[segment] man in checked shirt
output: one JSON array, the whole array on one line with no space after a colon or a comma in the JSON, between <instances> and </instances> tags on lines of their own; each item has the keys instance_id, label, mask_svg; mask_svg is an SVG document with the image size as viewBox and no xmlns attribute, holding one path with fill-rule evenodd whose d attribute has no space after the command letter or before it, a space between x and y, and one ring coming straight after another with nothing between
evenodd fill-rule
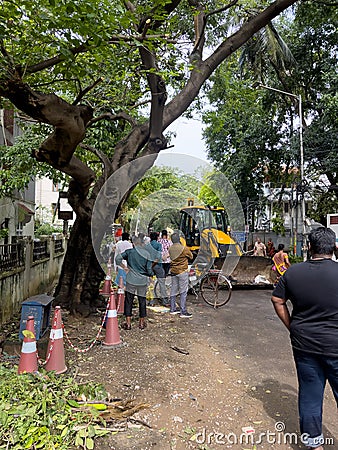
<instances>
[{"instance_id":1,"label":"man in checked shirt","mask_svg":"<svg viewBox=\"0 0 338 450\"><path fill-rule=\"evenodd\" d=\"M172 244L172 241L168 239L168 235L167 230L162 230L161 233L161 238L158 239L158 242L161 243L162 247L162 266L165 272L165 276L167 276L169 272L170 268L170 262L171 262L169 254L169 249Z\"/></svg>"}]
</instances>

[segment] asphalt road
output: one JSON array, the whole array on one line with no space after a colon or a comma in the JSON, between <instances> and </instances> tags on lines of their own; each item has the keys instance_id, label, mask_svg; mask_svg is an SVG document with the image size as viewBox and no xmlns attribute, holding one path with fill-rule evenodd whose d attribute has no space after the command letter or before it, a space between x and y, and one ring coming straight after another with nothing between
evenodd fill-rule
<instances>
[{"instance_id":1,"label":"asphalt road","mask_svg":"<svg viewBox=\"0 0 338 450\"><path fill-rule=\"evenodd\" d=\"M239 289L233 291L232 296L228 304L216 310L205 304L201 298L197 300L191 296L187 298L192 302L195 314L193 319L208 337L209 342L220 350L233 367L245 372L245 381L251 386L257 386L251 395L260 401L267 415L275 419L275 413L277 408L283 417L287 417L285 426L290 432L299 430L297 406L297 381L288 332L275 314L271 301L271 289ZM336 404L331 390L328 386L325 393L323 428L324 436L334 440L334 445L324 446L328 450L338 449L338 418Z\"/></svg>"}]
</instances>

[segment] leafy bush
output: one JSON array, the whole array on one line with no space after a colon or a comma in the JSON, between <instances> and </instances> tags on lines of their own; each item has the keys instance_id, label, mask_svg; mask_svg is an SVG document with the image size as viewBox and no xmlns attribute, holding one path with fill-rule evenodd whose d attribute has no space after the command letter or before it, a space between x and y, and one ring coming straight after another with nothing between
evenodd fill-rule
<instances>
[{"instance_id":1,"label":"leafy bush","mask_svg":"<svg viewBox=\"0 0 338 450\"><path fill-rule=\"evenodd\" d=\"M62 228L53 226L53 225L46 223L40 225L36 228L34 233L36 237L38 237L44 235L51 235L54 233L62 233Z\"/></svg>"},{"instance_id":2,"label":"leafy bush","mask_svg":"<svg viewBox=\"0 0 338 450\"><path fill-rule=\"evenodd\" d=\"M289 260L291 264L295 264L298 263L303 262L303 257L301 256L289 255Z\"/></svg>"},{"instance_id":3,"label":"leafy bush","mask_svg":"<svg viewBox=\"0 0 338 450\"><path fill-rule=\"evenodd\" d=\"M285 236L285 232L284 221L281 217L276 216L271 219L272 227L272 231L282 236Z\"/></svg>"},{"instance_id":4,"label":"leafy bush","mask_svg":"<svg viewBox=\"0 0 338 450\"><path fill-rule=\"evenodd\" d=\"M7 228L2 228L4 229L0 229L0 239L1 239L5 238L9 236L9 229Z\"/></svg>"},{"instance_id":5,"label":"leafy bush","mask_svg":"<svg viewBox=\"0 0 338 450\"><path fill-rule=\"evenodd\" d=\"M108 433L102 426L103 421L98 410L92 407L78 403L81 399L87 401L91 399L102 400L107 395L102 385L93 383L78 385L73 378L65 376L57 376L50 372L43 374L26 374L18 375L15 369L9 369L0 365L0 449L20 450L24 449L65 450L75 446L89 450L94 448L94 437Z\"/></svg>"}]
</instances>

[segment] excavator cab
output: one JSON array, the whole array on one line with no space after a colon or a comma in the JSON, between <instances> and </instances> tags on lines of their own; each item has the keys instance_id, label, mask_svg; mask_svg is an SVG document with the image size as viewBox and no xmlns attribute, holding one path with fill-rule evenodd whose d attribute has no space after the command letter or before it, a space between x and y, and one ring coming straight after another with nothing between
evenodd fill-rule
<instances>
[{"instance_id":1,"label":"excavator cab","mask_svg":"<svg viewBox=\"0 0 338 450\"><path fill-rule=\"evenodd\" d=\"M194 204L192 199L188 199L188 206L180 209L180 229L185 237L185 244L192 252L196 257L198 252L207 253L216 260L224 261L227 255L239 256L243 253L240 246L230 235L230 228L228 225L225 211L223 207L205 206L204 205L198 206Z\"/></svg>"}]
</instances>

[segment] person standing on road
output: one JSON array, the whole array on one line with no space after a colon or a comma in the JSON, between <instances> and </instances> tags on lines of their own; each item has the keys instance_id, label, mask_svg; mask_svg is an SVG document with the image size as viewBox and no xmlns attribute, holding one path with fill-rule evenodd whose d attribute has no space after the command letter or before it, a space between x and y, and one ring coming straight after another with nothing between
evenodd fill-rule
<instances>
[{"instance_id":1,"label":"person standing on road","mask_svg":"<svg viewBox=\"0 0 338 450\"><path fill-rule=\"evenodd\" d=\"M277 285L278 282L280 278L286 271L290 266L291 265L289 261L288 255L284 250L284 244L279 244L276 252L272 259L274 265L273 269L276 270L277 278L275 284Z\"/></svg>"},{"instance_id":2,"label":"person standing on road","mask_svg":"<svg viewBox=\"0 0 338 450\"><path fill-rule=\"evenodd\" d=\"M115 284L119 286L120 280L121 275L122 277L124 287L126 283L126 273L125 269L127 266L127 265L126 261L122 261L122 265L120 266L117 265L116 260L117 255L118 255L129 249L133 247L132 243L130 241L130 237L129 233L123 231L122 235L122 239L116 243L115 248L114 264L114 268L117 273L116 274ZM124 269L122 268L123 264L125 266Z\"/></svg>"},{"instance_id":3,"label":"person standing on road","mask_svg":"<svg viewBox=\"0 0 338 450\"><path fill-rule=\"evenodd\" d=\"M165 276L168 276L170 269L170 262L169 249L172 245L172 241L168 239L168 235L167 230L162 230L160 239L158 239L159 242L162 246L162 266L165 272Z\"/></svg>"},{"instance_id":4,"label":"person standing on road","mask_svg":"<svg viewBox=\"0 0 338 450\"><path fill-rule=\"evenodd\" d=\"M277 315L289 330L297 372L299 388L298 401L301 433L309 449L322 450L324 440L322 432L322 415L324 391L327 380L331 387L338 407L338 265L332 258L335 247L335 234L330 228L320 227L309 233L309 240L311 259L303 263L295 264L287 270L272 293L272 301ZM286 301L290 299L293 307L291 316Z\"/></svg>"},{"instance_id":5,"label":"person standing on road","mask_svg":"<svg viewBox=\"0 0 338 450\"><path fill-rule=\"evenodd\" d=\"M149 253L145 250L144 246L139 237L135 236L132 239L134 247L125 251L121 254L117 255L116 260L117 263L120 267L124 259L127 263L126 288L124 311L126 322L121 326L127 330L131 330L131 325L132 309L134 297L137 294L139 305L139 328L143 330L146 326L145 319L147 315L146 306L146 294L148 283L148 277L153 276L152 263Z\"/></svg>"},{"instance_id":6,"label":"person standing on road","mask_svg":"<svg viewBox=\"0 0 338 450\"><path fill-rule=\"evenodd\" d=\"M188 259L193 259L193 256L190 250L185 246L180 243L180 237L178 233L172 233L171 239L173 244L169 249L169 253L171 261L170 266L170 270L172 278L170 297L170 314L180 314L180 318L190 318L193 316L186 310L186 302L189 280ZM178 293L180 296L180 311L176 311L176 297Z\"/></svg>"},{"instance_id":7,"label":"person standing on road","mask_svg":"<svg viewBox=\"0 0 338 450\"><path fill-rule=\"evenodd\" d=\"M270 237L269 239L266 246L266 250L267 256L271 257L271 259L274 255L276 251L272 240Z\"/></svg>"},{"instance_id":8,"label":"person standing on road","mask_svg":"<svg viewBox=\"0 0 338 450\"><path fill-rule=\"evenodd\" d=\"M152 269L155 274L159 284L162 305L167 307L170 305L165 283L165 272L162 266L162 246L160 242L158 242L158 232L151 232L149 238L150 236L150 242L144 248L149 252L152 262Z\"/></svg>"},{"instance_id":9,"label":"person standing on road","mask_svg":"<svg viewBox=\"0 0 338 450\"><path fill-rule=\"evenodd\" d=\"M264 243L260 241L262 240L258 237L254 245L254 251L253 256L261 256L266 257L266 247Z\"/></svg>"}]
</instances>

